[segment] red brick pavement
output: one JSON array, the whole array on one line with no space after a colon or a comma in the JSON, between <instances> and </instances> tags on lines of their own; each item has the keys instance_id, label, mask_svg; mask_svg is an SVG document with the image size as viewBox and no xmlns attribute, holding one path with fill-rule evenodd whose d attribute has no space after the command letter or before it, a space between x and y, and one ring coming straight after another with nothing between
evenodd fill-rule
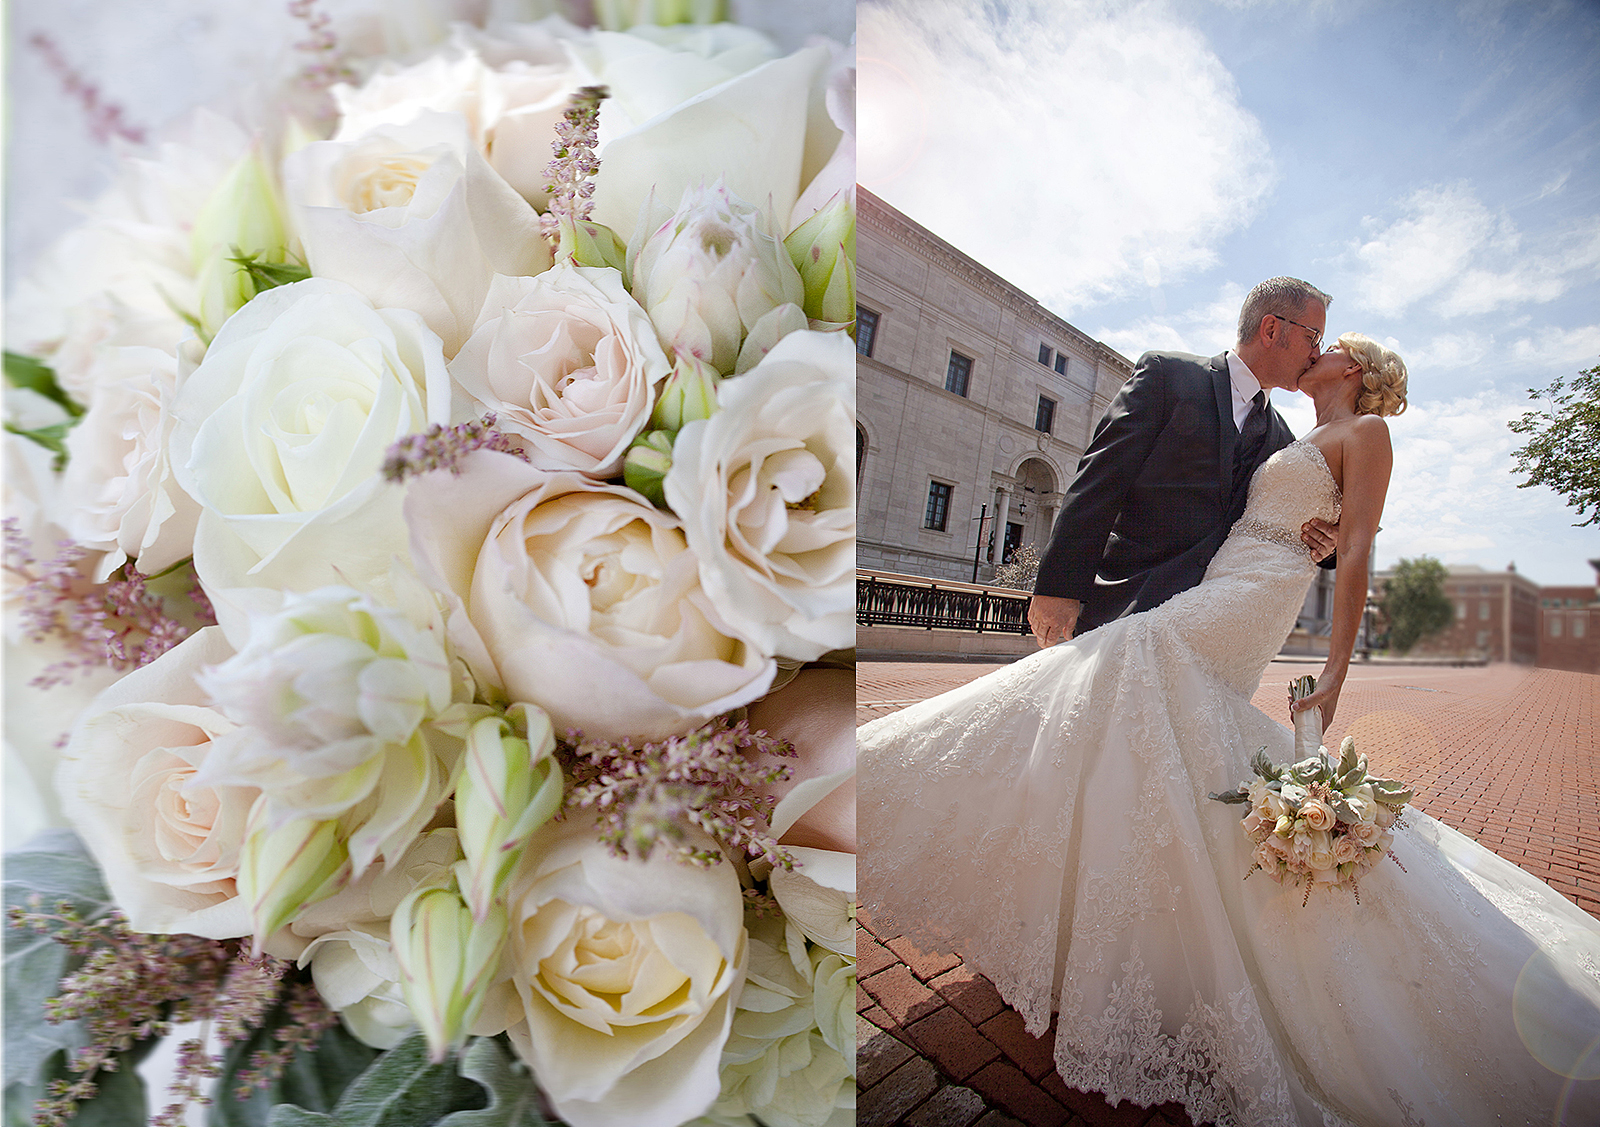
<instances>
[{"instance_id":1,"label":"red brick pavement","mask_svg":"<svg viewBox=\"0 0 1600 1127\"><path fill-rule=\"evenodd\" d=\"M1501 665L1469 668L1373 663L1353 667L1325 742L1331 747L1352 734L1375 770L1414 784L1418 806L1547 882L1589 912L1600 915L1600 708L1600 676ZM1052 1033L1032 1039L987 980L970 972L955 956L921 952L898 936L875 934L869 913L862 913L858 930L858 1125L867 1127L1193 1127L1182 1107L1111 1107L1101 1096L1071 1091L1056 1077L1051 1058ZM997 664L867 663L857 667L857 721L878 717L999 668ZM1286 684L1319 664L1289 661L1269 665L1253 702L1287 722Z\"/></svg>"}]
</instances>

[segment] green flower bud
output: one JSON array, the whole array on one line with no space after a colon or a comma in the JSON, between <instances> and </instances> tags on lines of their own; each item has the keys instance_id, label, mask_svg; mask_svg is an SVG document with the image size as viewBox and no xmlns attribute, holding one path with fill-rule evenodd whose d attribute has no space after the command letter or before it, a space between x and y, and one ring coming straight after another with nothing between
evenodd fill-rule
<instances>
[{"instance_id":1,"label":"green flower bud","mask_svg":"<svg viewBox=\"0 0 1600 1127\"><path fill-rule=\"evenodd\" d=\"M548 714L534 706L519 706L520 716L528 729L527 738L516 736L505 719L497 716L478 720L469 732L463 772L455 792L456 819L468 875L464 895L476 920L485 920L519 855L519 847L557 811L563 795L563 779L553 755L556 741Z\"/></svg>"},{"instance_id":2,"label":"green flower bud","mask_svg":"<svg viewBox=\"0 0 1600 1127\"><path fill-rule=\"evenodd\" d=\"M785 238L784 244L801 276L805 288L804 311L810 320L846 325L855 318L855 250L856 218L849 195L840 193L833 201L810 217Z\"/></svg>"},{"instance_id":3,"label":"green flower bud","mask_svg":"<svg viewBox=\"0 0 1600 1127\"><path fill-rule=\"evenodd\" d=\"M559 224L559 243L557 259L570 258L576 265L588 267L611 267L626 275L626 246L610 227L588 220L574 220L562 215Z\"/></svg>"},{"instance_id":4,"label":"green flower bud","mask_svg":"<svg viewBox=\"0 0 1600 1127\"><path fill-rule=\"evenodd\" d=\"M603 30L622 31L641 24L652 24L663 26L685 23L698 24L711 24L728 21L727 0L594 0L593 6L596 22Z\"/></svg>"},{"instance_id":5,"label":"green flower bud","mask_svg":"<svg viewBox=\"0 0 1600 1127\"><path fill-rule=\"evenodd\" d=\"M228 318L257 293L247 270L230 259L253 256L269 262L282 262L286 259L288 238L278 193L267 166L254 146L234 164L202 208L191 232L190 253L198 282L199 300L198 318L202 332L208 340Z\"/></svg>"},{"instance_id":6,"label":"green flower bud","mask_svg":"<svg viewBox=\"0 0 1600 1127\"><path fill-rule=\"evenodd\" d=\"M259 798L251 813L245 840L241 848L237 889L249 911L256 949L307 905L326 898L343 886L350 874L349 851L337 832L337 821L297 818L275 827L265 824L265 800Z\"/></svg>"},{"instance_id":7,"label":"green flower bud","mask_svg":"<svg viewBox=\"0 0 1600 1127\"><path fill-rule=\"evenodd\" d=\"M452 1048L459 1048L481 1010L499 962L508 931L505 907L495 904L482 920L476 920L457 889L424 886L408 894L397 906L390 921L392 943L401 974L402 989L410 1010L427 1038L433 1061L442 1061Z\"/></svg>"},{"instance_id":8,"label":"green flower bud","mask_svg":"<svg viewBox=\"0 0 1600 1127\"><path fill-rule=\"evenodd\" d=\"M658 507L666 508L662 481L672 466L672 436L665 431L653 430L641 434L629 448L624 461L624 478L627 486L643 495Z\"/></svg>"},{"instance_id":9,"label":"green flower bud","mask_svg":"<svg viewBox=\"0 0 1600 1127\"><path fill-rule=\"evenodd\" d=\"M724 378L710 365L687 353L680 353L676 358L673 371L662 385L648 426L653 430L665 431L673 435L687 422L709 418L717 409L717 389Z\"/></svg>"}]
</instances>

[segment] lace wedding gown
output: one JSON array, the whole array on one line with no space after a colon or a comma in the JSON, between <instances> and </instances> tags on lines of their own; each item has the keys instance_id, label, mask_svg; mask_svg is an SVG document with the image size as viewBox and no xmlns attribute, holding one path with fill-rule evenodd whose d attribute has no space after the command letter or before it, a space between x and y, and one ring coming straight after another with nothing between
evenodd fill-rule
<instances>
[{"instance_id":1,"label":"lace wedding gown","mask_svg":"<svg viewBox=\"0 0 1600 1127\"><path fill-rule=\"evenodd\" d=\"M1197 1122L1251 1125L1600 1124L1600 1082L1565 1078L1600 1075L1600 924L1539 881L1418 810L1407 814L1392 846L1405 871L1387 859L1361 881L1359 906L1345 890L1281 887L1262 874L1244 882L1253 847L1239 828L1239 808L1207 799L1246 780L1250 756L1263 746L1274 763L1294 759L1292 732L1250 705L1262 672L1293 624L1314 571L1297 530L1312 515L1337 520L1339 492L1317 447L1301 440L1276 453L1256 473L1247 507L1196 589L859 729L861 890L875 921L933 951L955 950L996 985L1037 1037L1059 1011L1054 1062L1067 1085L1146 1105L1177 1100Z\"/></svg>"}]
</instances>

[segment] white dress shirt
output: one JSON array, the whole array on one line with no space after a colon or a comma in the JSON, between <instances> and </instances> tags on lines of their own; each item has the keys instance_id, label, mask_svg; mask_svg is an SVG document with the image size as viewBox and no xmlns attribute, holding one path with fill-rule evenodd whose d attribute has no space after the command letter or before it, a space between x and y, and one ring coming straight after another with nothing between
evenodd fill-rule
<instances>
[{"instance_id":1,"label":"white dress shirt","mask_svg":"<svg viewBox=\"0 0 1600 1127\"><path fill-rule=\"evenodd\" d=\"M1270 389L1264 389L1245 362L1229 350L1226 354L1229 371L1232 393L1233 418L1236 428L1242 432L1244 422L1253 406L1254 397L1258 391L1266 390L1265 406L1270 407Z\"/></svg>"}]
</instances>

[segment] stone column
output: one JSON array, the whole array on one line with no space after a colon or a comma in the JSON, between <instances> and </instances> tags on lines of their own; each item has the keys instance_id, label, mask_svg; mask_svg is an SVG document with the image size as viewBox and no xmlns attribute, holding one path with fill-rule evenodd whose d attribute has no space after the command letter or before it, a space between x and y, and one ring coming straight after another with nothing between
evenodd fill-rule
<instances>
[{"instance_id":1,"label":"stone column","mask_svg":"<svg viewBox=\"0 0 1600 1127\"><path fill-rule=\"evenodd\" d=\"M1052 535L1057 513L1057 507L1049 504L1042 504L1040 508L1041 523L1040 527L1039 542L1035 544L1035 549L1041 557Z\"/></svg>"},{"instance_id":2,"label":"stone column","mask_svg":"<svg viewBox=\"0 0 1600 1127\"><path fill-rule=\"evenodd\" d=\"M1010 498L1010 490L1004 487L996 487L995 492L995 504L994 542L996 549L992 562L996 567L1004 562L1004 548L1007 522L1009 514Z\"/></svg>"}]
</instances>

